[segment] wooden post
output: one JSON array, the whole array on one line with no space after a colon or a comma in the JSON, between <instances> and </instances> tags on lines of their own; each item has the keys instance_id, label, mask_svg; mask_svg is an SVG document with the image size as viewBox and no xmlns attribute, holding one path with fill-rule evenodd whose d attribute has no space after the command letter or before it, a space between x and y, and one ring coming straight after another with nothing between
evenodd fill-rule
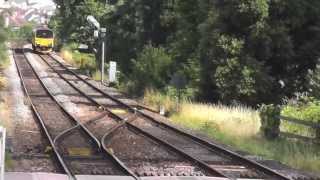
<instances>
[{"instance_id":1,"label":"wooden post","mask_svg":"<svg viewBox=\"0 0 320 180\"><path fill-rule=\"evenodd\" d=\"M318 120L318 126L316 128L316 140L320 142L320 120Z\"/></svg>"},{"instance_id":2,"label":"wooden post","mask_svg":"<svg viewBox=\"0 0 320 180\"><path fill-rule=\"evenodd\" d=\"M83 59L82 55L80 55L80 68L84 68L84 57Z\"/></svg>"},{"instance_id":3,"label":"wooden post","mask_svg":"<svg viewBox=\"0 0 320 180\"><path fill-rule=\"evenodd\" d=\"M261 128L260 129L265 137L272 140L277 138L280 134L280 126L281 122L280 115L280 111L281 111L279 106L277 106L270 104L272 105L263 105L260 109Z\"/></svg>"}]
</instances>

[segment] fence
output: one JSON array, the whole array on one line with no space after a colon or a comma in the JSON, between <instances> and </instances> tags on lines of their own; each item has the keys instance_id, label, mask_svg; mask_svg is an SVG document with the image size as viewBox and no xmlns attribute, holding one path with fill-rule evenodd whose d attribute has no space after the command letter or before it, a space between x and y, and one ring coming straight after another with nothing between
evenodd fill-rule
<instances>
[{"instance_id":1,"label":"fence","mask_svg":"<svg viewBox=\"0 0 320 180\"><path fill-rule=\"evenodd\" d=\"M0 180L4 180L4 176L5 164L5 145L6 133L6 129L1 127L0 128Z\"/></svg>"},{"instance_id":2,"label":"fence","mask_svg":"<svg viewBox=\"0 0 320 180\"><path fill-rule=\"evenodd\" d=\"M278 117L281 121L285 121L291 123L303 126L311 128L315 130L315 137L309 137L300 135L287 132L280 132L280 136L281 135L288 138L292 138L299 139L307 141L318 142L320 142L320 123L318 123L307 121L301 120L299 119L282 116L278 116Z\"/></svg>"}]
</instances>

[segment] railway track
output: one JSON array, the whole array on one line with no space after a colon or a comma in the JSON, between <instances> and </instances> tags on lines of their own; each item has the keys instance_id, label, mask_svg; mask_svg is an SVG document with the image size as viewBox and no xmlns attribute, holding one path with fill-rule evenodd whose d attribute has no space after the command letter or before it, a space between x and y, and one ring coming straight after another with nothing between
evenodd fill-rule
<instances>
[{"instance_id":1,"label":"railway track","mask_svg":"<svg viewBox=\"0 0 320 180\"><path fill-rule=\"evenodd\" d=\"M166 143L161 142L156 138L151 136L147 133L132 125L127 123L118 118L109 118L110 111L106 113L103 113L90 121L84 121L83 125L89 129L97 139L101 139L102 145L105 150L114 150L117 157L128 167L139 176L162 176L166 175L175 176L210 176L225 177L206 164L195 159L175 148L167 145ZM97 93L90 93L90 95L86 95L81 89L83 88L87 91L89 91L88 87L82 86L73 75L58 73L64 69L61 69L60 70L58 65L54 70L61 78L68 82L68 84L76 89L80 93L88 98L91 96L99 97ZM40 55L46 63L48 57L50 56ZM102 105L96 102L97 107L101 109ZM129 117L131 121L135 119L135 117Z\"/></svg>"},{"instance_id":2,"label":"railway track","mask_svg":"<svg viewBox=\"0 0 320 180\"><path fill-rule=\"evenodd\" d=\"M155 119L151 116L113 97L100 89L67 67L51 55L41 55L41 58L63 79L76 90L99 108L104 110L115 118L121 122L115 128L111 129L109 133L110 134L120 128L128 127L152 139L156 142L160 143L181 154L187 158L209 169L217 175L222 177L226 177L231 179L240 178L252 178L275 179L282 179L286 180L291 179L273 170L258 163L243 157L222 147L182 131L162 121ZM103 136L101 144L107 148L108 144L104 140L108 135L108 134ZM123 112L121 113L115 113L120 110Z\"/></svg>"},{"instance_id":3,"label":"railway track","mask_svg":"<svg viewBox=\"0 0 320 180\"><path fill-rule=\"evenodd\" d=\"M107 175L134 176L116 157L108 152L102 152L99 147L101 146L100 142L92 136L91 132L82 125L67 112L56 100L41 81L38 74L32 67L24 53L24 50L18 48L14 50L13 55L24 90L29 100L31 107L45 134L51 146L51 150L54 152L55 158L63 172L65 172L70 178L75 179L75 175Z\"/></svg>"}]
</instances>

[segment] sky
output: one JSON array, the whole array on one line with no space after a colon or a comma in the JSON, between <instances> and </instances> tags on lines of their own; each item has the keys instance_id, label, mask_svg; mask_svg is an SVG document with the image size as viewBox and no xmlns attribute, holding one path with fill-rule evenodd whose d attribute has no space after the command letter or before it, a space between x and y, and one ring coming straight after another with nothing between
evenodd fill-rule
<instances>
[{"instance_id":1,"label":"sky","mask_svg":"<svg viewBox=\"0 0 320 180\"><path fill-rule=\"evenodd\" d=\"M54 0L9 0L9 2L14 2L18 4L18 8L20 3L21 3L25 4L27 1L31 4L33 4L32 7L39 9L38 8L55 9L55 5L53 1ZM9 3L5 3L5 0L0 0L0 9L2 8L6 8L10 7ZM35 2L37 4L34 4Z\"/></svg>"},{"instance_id":2,"label":"sky","mask_svg":"<svg viewBox=\"0 0 320 180\"><path fill-rule=\"evenodd\" d=\"M54 5L54 4L52 0L29 0L30 3L35 2L36 2L40 5L45 5L43 6L50 5Z\"/></svg>"},{"instance_id":3,"label":"sky","mask_svg":"<svg viewBox=\"0 0 320 180\"><path fill-rule=\"evenodd\" d=\"M30 3L35 3L33 2L38 3L36 4L40 6L44 6L51 5L49 6L53 5L52 6L54 5L53 0L29 0ZM27 1L25 0L13 0L18 3L25 2Z\"/></svg>"}]
</instances>

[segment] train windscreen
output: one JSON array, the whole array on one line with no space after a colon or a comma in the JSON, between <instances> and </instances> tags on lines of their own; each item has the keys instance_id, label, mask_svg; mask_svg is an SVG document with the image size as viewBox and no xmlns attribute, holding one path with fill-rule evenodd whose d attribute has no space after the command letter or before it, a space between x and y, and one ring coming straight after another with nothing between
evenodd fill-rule
<instances>
[{"instance_id":1,"label":"train windscreen","mask_svg":"<svg viewBox=\"0 0 320 180\"><path fill-rule=\"evenodd\" d=\"M53 38L53 32L49 30L37 30L36 35L38 38Z\"/></svg>"}]
</instances>

